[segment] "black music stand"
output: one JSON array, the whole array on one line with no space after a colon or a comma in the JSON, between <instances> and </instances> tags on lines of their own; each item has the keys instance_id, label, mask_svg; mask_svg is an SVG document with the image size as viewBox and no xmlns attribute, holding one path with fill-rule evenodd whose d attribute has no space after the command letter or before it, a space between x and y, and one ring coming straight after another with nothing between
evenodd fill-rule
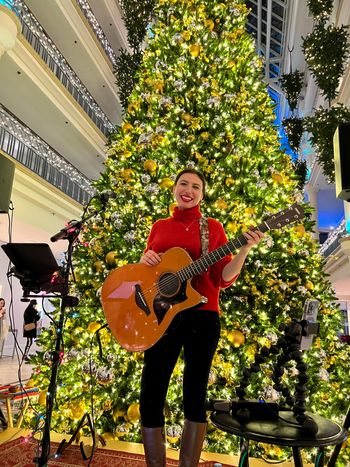
<instances>
[{"instance_id":1,"label":"black music stand","mask_svg":"<svg viewBox=\"0 0 350 467\"><path fill-rule=\"evenodd\" d=\"M1 246L2 248L14 266L9 273L19 279L23 289L23 297L28 297L31 291L36 294L42 291L53 293L62 293L63 287L58 274L61 269L57 262L48 244L41 243L9 243Z\"/></svg>"}]
</instances>

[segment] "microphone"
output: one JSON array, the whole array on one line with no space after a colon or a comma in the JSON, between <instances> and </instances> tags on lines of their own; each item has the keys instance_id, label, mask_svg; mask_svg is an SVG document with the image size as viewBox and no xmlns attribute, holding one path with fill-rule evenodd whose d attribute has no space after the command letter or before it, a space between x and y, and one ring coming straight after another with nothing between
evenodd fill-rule
<instances>
[{"instance_id":1,"label":"microphone","mask_svg":"<svg viewBox=\"0 0 350 467\"><path fill-rule=\"evenodd\" d=\"M98 194L94 196L99 199L104 206L108 201L110 199L115 199L116 197L116 193L111 190L105 190Z\"/></svg>"},{"instance_id":2,"label":"microphone","mask_svg":"<svg viewBox=\"0 0 350 467\"><path fill-rule=\"evenodd\" d=\"M50 242L55 242L61 239L67 239L69 234L73 233L79 229L80 229L82 225L82 221L73 220L68 223L69 224L60 230L60 231L50 238ZM109 199L116 199L116 194L111 190L105 190L100 193L95 195L92 199L99 199L102 204L102 209L105 209L107 203ZM97 210L94 215L98 212Z\"/></svg>"},{"instance_id":3,"label":"microphone","mask_svg":"<svg viewBox=\"0 0 350 467\"><path fill-rule=\"evenodd\" d=\"M73 233L76 229L81 227L81 222L79 221L73 220L69 222L67 226L63 228L57 233L53 236L50 239L51 242L55 242L61 239L65 239L68 238L68 234Z\"/></svg>"}]
</instances>

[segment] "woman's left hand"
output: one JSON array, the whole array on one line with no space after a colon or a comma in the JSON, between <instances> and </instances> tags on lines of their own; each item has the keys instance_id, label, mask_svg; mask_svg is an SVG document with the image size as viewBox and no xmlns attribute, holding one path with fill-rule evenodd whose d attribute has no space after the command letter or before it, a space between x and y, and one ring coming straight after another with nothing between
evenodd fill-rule
<instances>
[{"instance_id":1,"label":"woman's left hand","mask_svg":"<svg viewBox=\"0 0 350 467\"><path fill-rule=\"evenodd\" d=\"M259 230L253 230L253 226L252 228L243 234L247 241L247 245L246 243L245 248L250 250L253 246L257 245L265 235L264 233Z\"/></svg>"}]
</instances>

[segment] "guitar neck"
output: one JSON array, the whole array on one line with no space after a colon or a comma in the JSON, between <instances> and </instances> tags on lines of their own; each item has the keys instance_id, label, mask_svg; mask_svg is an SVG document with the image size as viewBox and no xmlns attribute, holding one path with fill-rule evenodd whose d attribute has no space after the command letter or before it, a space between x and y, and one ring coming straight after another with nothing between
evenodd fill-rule
<instances>
[{"instance_id":1,"label":"guitar neck","mask_svg":"<svg viewBox=\"0 0 350 467\"><path fill-rule=\"evenodd\" d=\"M185 267L181 269L177 272L178 277L182 282L188 280L197 275L200 274L209 268L209 267L218 262L226 256L235 251L247 243L247 238L243 235L241 235L235 239L229 241L225 244L205 255L194 261ZM259 230L263 232L270 230L268 224L264 222L252 230Z\"/></svg>"}]
</instances>

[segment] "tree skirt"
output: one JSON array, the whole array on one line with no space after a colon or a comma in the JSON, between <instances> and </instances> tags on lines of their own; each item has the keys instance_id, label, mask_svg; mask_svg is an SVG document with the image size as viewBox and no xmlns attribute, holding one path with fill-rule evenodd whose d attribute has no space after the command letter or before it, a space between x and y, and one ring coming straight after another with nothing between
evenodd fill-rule
<instances>
[{"instance_id":1,"label":"tree skirt","mask_svg":"<svg viewBox=\"0 0 350 467\"><path fill-rule=\"evenodd\" d=\"M33 467L35 464L33 459L38 455L38 450L39 446L38 441L31 439L27 441L22 437L15 440L0 445L0 451L1 467ZM145 467L146 464L143 455L121 452L98 448L95 453L92 460L91 465L101 467ZM83 460L79 445L70 445L64 451L61 457L56 459L49 459L48 466L53 467L65 467L87 466L90 460ZM214 462L204 461L199 464L202 467L214 467ZM53 456L56 452L59 444L51 442L51 452ZM177 466L179 461L167 459L167 466Z\"/></svg>"}]
</instances>

